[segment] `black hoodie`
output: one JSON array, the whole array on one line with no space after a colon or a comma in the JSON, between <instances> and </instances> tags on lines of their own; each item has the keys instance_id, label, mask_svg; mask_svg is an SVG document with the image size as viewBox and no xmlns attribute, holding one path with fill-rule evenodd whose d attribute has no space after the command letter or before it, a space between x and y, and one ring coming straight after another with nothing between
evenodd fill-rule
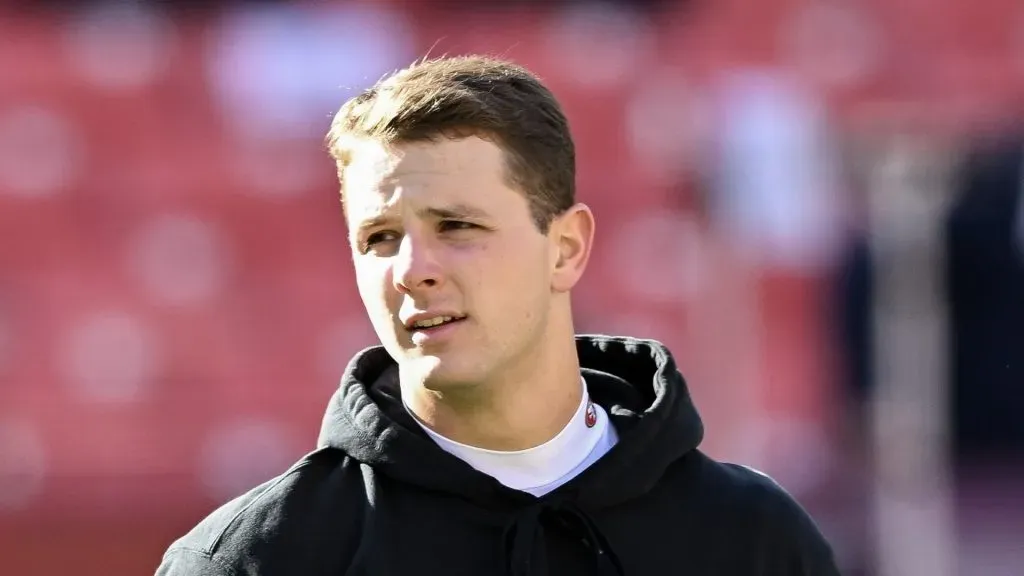
<instances>
[{"instance_id":1,"label":"black hoodie","mask_svg":"<svg viewBox=\"0 0 1024 576\"><path fill-rule=\"evenodd\" d=\"M566 484L541 498L510 489L439 448L410 418L400 400L393 360L381 347L368 348L352 360L324 418L318 449L281 475L221 507L168 549L157 576L332 576L647 575L828 576L838 575L829 546L805 511L771 479L746 467L715 462L697 449L703 435L703 425L669 351L655 341L583 335L576 340L580 362L591 397L606 409L620 441L602 458Z\"/></svg>"}]
</instances>

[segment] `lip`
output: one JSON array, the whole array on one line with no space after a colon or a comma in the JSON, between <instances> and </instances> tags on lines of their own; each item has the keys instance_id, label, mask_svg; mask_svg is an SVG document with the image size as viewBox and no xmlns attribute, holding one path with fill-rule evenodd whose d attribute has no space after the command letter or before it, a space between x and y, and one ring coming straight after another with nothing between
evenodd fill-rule
<instances>
[{"instance_id":1,"label":"lip","mask_svg":"<svg viewBox=\"0 0 1024 576\"><path fill-rule=\"evenodd\" d=\"M443 310L441 311L434 311L417 313L401 319L406 330L413 332L413 325L417 322L438 317L450 317L462 319L465 319L465 315L456 312Z\"/></svg>"},{"instance_id":2,"label":"lip","mask_svg":"<svg viewBox=\"0 0 1024 576\"><path fill-rule=\"evenodd\" d=\"M450 338L463 324L467 318L463 317L451 322L428 328L410 330L410 338L413 344L417 346L424 346L430 344L436 344L444 341ZM438 315L429 315L424 318L436 317ZM449 313L445 315L451 316Z\"/></svg>"}]
</instances>

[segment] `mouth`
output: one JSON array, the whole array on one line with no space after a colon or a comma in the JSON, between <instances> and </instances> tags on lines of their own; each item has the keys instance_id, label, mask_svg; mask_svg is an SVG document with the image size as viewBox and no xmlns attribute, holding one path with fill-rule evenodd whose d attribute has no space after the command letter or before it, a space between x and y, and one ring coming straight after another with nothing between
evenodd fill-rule
<instances>
[{"instance_id":1,"label":"mouth","mask_svg":"<svg viewBox=\"0 0 1024 576\"><path fill-rule=\"evenodd\" d=\"M467 316L449 316L436 316L417 320L408 324L405 328L412 334L422 333L427 334L438 331L443 328L456 324L465 320Z\"/></svg>"}]
</instances>

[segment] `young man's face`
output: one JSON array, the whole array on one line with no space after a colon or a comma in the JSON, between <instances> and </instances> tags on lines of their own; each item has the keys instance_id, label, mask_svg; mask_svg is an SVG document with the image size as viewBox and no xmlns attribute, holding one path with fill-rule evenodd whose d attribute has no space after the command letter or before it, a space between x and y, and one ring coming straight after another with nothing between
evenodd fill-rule
<instances>
[{"instance_id":1,"label":"young man's face","mask_svg":"<svg viewBox=\"0 0 1024 576\"><path fill-rule=\"evenodd\" d=\"M501 149L489 142L472 136L464 139L398 144L388 147L371 142L358 149L344 174L346 209L358 288L369 317L382 343L406 374L423 381L429 389L442 390L485 383L499 372L529 361L533 347L543 345L552 299L566 283L557 263L562 244L555 226L551 234L542 234L533 223L525 196L505 184Z\"/></svg>"}]
</instances>

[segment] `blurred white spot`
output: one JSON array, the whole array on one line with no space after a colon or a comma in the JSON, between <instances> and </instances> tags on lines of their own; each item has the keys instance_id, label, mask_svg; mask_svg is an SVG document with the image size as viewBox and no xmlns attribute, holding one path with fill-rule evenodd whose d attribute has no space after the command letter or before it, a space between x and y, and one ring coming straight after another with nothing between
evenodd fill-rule
<instances>
[{"instance_id":1,"label":"blurred white spot","mask_svg":"<svg viewBox=\"0 0 1024 576\"><path fill-rule=\"evenodd\" d=\"M160 364L159 350L155 334L135 317L123 312L110 311L95 314L75 326L66 339L63 350L62 367L69 382L74 386L75 392L89 400L101 402L121 402L138 400L152 383Z\"/></svg>"},{"instance_id":2,"label":"blurred white spot","mask_svg":"<svg viewBox=\"0 0 1024 576\"><path fill-rule=\"evenodd\" d=\"M50 110L33 106L0 110L0 191L23 197L41 197L50 196L58 192L72 181L78 165L79 143L66 118Z\"/></svg>"},{"instance_id":3,"label":"blurred white spot","mask_svg":"<svg viewBox=\"0 0 1024 576\"><path fill-rule=\"evenodd\" d=\"M212 432L202 447L199 457L199 479L209 496L219 501L227 500L285 471L298 456L298 443L287 428L273 421L257 419L245 419L226 424Z\"/></svg>"},{"instance_id":4,"label":"blurred white spot","mask_svg":"<svg viewBox=\"0 0 1024 576\"><path fill-rule=\"evenodd\" d=\"M319 348L319 364L325 377L332 385L336 384L353 355L365 348L380 343L370 323L363 314L340 320L321 337Z\"/></svg>"},{"instance_id":5,"label":"blurred white spot","mask_svg":"<svg viewBox=\"0 0 1024 576\"><path fill-rule=\"evenodd\" d=\"M0 512L21 509L29 505L31 501L41 490L48 466L46 449L40 436L28 422L0 420Z\"/></svg>"},{"instance_id":6,"label":"blurred white spot","mask_svg":"<svg viewBox=\"0 0 1024 576\"><path fill-rule=\"evenodd\" d=\"M232 10L222 17L222 28L214 37L207 68L209 82L224 112L241 139L255 138L284 139L322 137L331 115L348 96L371 85L386 73L405 65L415 57L413 29L402 12L363 3L308 3L302 6L282 4L245 5Z\"/></svg>"},{"instance_id":7,"label":"blurred white spot","mask_svg":"<svg viewBox=\"0 0 1024 576\"><path fill-rule=\"evenodd\" d=\"M717 155L714 166L714 193L709 204L713 222L722 234L746 255L759 263L788 268L808 270L831 263L840 238L837 159L828 112L818 94L777 70L737 69L723 75L716 98L718 120L716 126Z\"/></svg>"},{"instance_id":8,"label":"blurred white spot","mask_svg":"<svg viewBox=\"0 0 1024 576\"><path fill-rule=\"evenodd\" d=\"M194 304L214 297L221 289L225 281L228 259L224 243L215 227L194 217L186 215L162 215L141 229L131 244L131 269L151 294L167 304L176 305Z\"/></svg>"},{"instance_id":9,"label":"blurred white spot","mask_svg":"<svg viewBox=\"0 0 1024 576\"><path fill-rule=\"evenodd\" d=\"M691 218L663 212L652 211L625 220L615 232L611 257L616 268L621 271L619 277L626 287L636 298L665 302L683 302L698 294L706 285L708 273L699 225Z\"/></svg>"},{"instance_id":10,"label":"blurred white spot","mask_svg":"<svg viewBox=\"0 0 1024 576\"><path fill-rule=\"evenodd\" d=\"M861 10L845 5L827 4L811 4L797 11L788 25L783 27L780 41L795 66L814 79L827 85L850 86L866 81L876 70L882 46L879 32Z\"/></svg>"},{"instance_id":11,"label":"blurred white spot","mask_svg":"<svg viewBox=\"0 0 1024 576\"><path fill-rule=\"evenodd\" d=\"M316 189L320 183L324 181L323 174L331 174L329 165L322 162L318 155L309 153L309 149L297 147L264 145L261 140L248 140L239 146L233 157L233 167L235 175L244 190L254 195L279 200L296 197L304 192Z\"/></svg>"},{"instance_id":12,"label":"blurred white spot","mask_svg":"<svg viewBox=\"0 0 1024 576\"><path fill-rule=\"evenodd\" d=\"M65 35L67 56L75 70L96 85L109 89L134 89L144 87L157 81L169 68L175 33L172 22L143 3L109 2L87 9L71 21Z\"/></svg>"},{"instance_id":13,"label":"blurred white spot","mask_svg":"<svg viewBox=\"0 0 1024 576\"><path fill-rule=\"evenodd\" d=\"M587 3L580 3L564 10L552 23L547 34L547 54L559 63L564 75L582 85L590 87L601 87L624 83L643 71L642 63L649 61L654 48L655 36L647 19L638 12L625 7Z\"/></svg>"},{"instance_id":14,"label":"blurred white spot","mask_svg":"<svg viewBox=\"0 0 1024 576\"><path fill-rule=\"evenodd\" d=\"M702 139L706 133L707 112L702 97L679 76L667 72L653 75L650 81L642 83L627 105L626 114L627 135L635 158L649 170L671 176L676 175L693 167L702 151Z\"/></svg>"}]
</instances>

